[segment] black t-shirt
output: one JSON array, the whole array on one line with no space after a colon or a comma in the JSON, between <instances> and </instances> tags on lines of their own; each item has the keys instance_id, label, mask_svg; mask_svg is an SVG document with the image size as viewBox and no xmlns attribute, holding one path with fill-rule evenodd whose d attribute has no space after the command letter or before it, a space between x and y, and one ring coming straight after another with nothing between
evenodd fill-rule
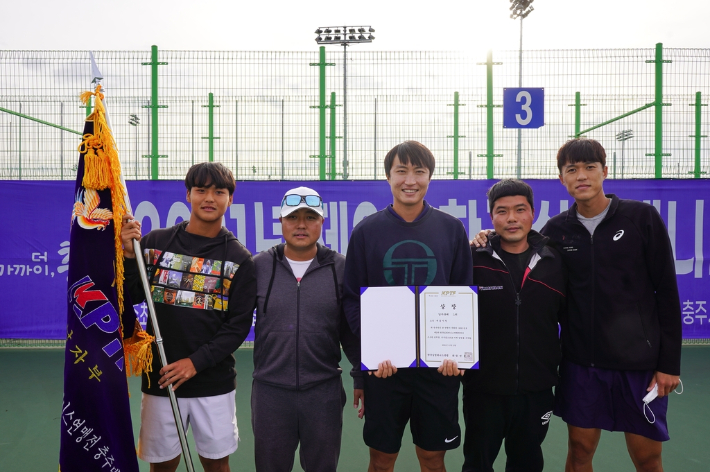
<instances>
[{"instance_id":1,"label":"black t-shirt","mask_svg":"<svg viewBox=\"0 0 710 472\"><path fill-rule=\"evenodd\" d=\"M516 292L519 291L522 286L524 275L532 254L532 248L530 245L527 250L519 254L515 254L507 252L501 249L497 251L503 261L508 269L512 277L515 284L515 288Z\"/></svg>"}]
</instances>

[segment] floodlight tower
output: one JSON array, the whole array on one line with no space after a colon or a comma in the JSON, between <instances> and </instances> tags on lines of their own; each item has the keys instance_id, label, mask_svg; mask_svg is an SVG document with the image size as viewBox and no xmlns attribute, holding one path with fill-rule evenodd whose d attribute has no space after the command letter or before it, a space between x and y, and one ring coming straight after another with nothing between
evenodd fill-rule
<instances>
[{"instance_id":1,"label":"floodlight tower","mask_svg":"<svg viewBox=\"0 0 710 472\"><path fill-rule=\"evenodd\" d=\"M343 60L343 179L346 180L348 176L347 139L347 46L356 43L370 43L376 38L371 34L376 31L370 26L331 26L327 27L319 27L314 33L318 35L315 40L319 45L324 44L339 44L343 46L344 59ZM321 36L325 33L325 37Z\"/></svg>"},{"instance_id":2,"label":"floodlight tower","mask_svg":"<svg viewBox=\"0 0 710 472\"><path fill-rule=\"evenodd\" d=\"M522 88L522 55L523 33L523 20L535 9L531 5L534 0L510 0L511 4L510 8L511 12L510 18L514 20L520 18L520 35L519 58L519 88ZM517 134L517 178L521 178L521 169L522 165L521 154L521 129L518 127Z\"/></svg>"}]
</instances>

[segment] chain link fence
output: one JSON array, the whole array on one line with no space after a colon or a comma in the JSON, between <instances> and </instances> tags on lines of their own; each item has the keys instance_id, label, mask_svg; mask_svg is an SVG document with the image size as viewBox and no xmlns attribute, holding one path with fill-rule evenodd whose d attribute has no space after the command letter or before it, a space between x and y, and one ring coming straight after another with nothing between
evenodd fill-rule
<instances>
[{"instance_id":1,"label":"chain link fence","mask_svg":"<svg viewBox=\"0 0 710 472\"><path fill-rule=\"evenodd\" d=\"M319 146L319 69L319 52L159 51L157 86L158 113L158 154L157 178L181 180L192 163L209 160L209 138L213 138L213 159L230 166L238 180L316 180L319 174ZM342 48L327 49L325 90L327 105L335 92L335 148L330 150L331 109L326 110L328 154L326 175L342 179L382 179L382 159L391 146L410 138L426 144L437 158L436 178L482 179L487 177L487 133L492 132L495 157L491 171L495 178L517 176L517 131L503 128L503 108L494 107L492 127L486 121L487 58L464 52L398 52L350 50L347 55L347 141L343 139L344 57ZM5 51L0 51L0 171L0 179L73 179L80 135L28 119L33 118L80 133L86 113L79 102L78 93L92 88L88 51ZM554 178L557 174L554 157L559 146L575 133L575 92L580 92L582 130L655 101L654 48L640 49L523 51L522 86L545 88L545 126L521 131L521 178ZM708 134L708 107L701 107L701 147L696 146L696 92L707 102L710 91L710 49L664 49L663 74L663 132L663 178L693 178L698 164L704 178L710 165ZM103 75L109 113L127 179L150 179L153 130L151 103L151 51L95 51L95 59ZM602 142L607 151L611 178L653 178L655 125L653 107L585 134ZM493 94L493 105L502 105L504 87L518 87L518 51L493 51ZM458 169L454 169L454 93L459 92ZM633 130L633 138L622 143L614 138L621 130ZM209 93L213 93L213 135L209 135ZM130 114L139 116L140 125L129 125Z\"/></svg>"}]
</instances>

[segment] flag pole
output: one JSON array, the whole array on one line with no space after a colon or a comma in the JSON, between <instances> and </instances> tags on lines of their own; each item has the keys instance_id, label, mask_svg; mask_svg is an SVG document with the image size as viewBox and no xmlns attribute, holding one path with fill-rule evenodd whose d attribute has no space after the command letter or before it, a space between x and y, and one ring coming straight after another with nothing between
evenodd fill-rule
<instances>
[{"instance_id":1,"label":"flag pole","mask_svg":"<svg viewBox=\"0 0 710 472\"><path fill-rule=\"evenodd\" d=\"M155 339L158 349L161 365L164 367L168 364L163 344L163 340L159 328L154 304L152 299L148 276L141 246L139 240L133 239L133 246L143 288L144 291L150 319L154 330ZM171 385L167 389L178 434L186 466L188 472L194 472L194 467L186 437L176 396ZM92 85L100 84L103 77L97 66L92 52L90 52L91 67L92 73ZM124 188L125 197L124 202L128 213L133 214L129 196L124 177L121 171L120 178L121 183ZM104 104L107 123L111 129L111 124L107 109ZM101 100L97 95L95 100Z\"/></svg>"}]
</instances>

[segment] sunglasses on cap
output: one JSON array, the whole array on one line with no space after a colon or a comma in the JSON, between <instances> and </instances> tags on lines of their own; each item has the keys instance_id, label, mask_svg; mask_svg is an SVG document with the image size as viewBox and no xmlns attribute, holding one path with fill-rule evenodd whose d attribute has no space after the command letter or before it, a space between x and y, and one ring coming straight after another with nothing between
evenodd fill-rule
<instances>
[{"instance_id":1,"label":"sunglasses on cap","mask_svg":"<svg viewBox=\"0 0 710 472\"><path fill-rule=\"evenodd\" d=\"M294 195L286 195L283 200L281 206L297 206L304 202L310 207L322 207L322 200L320 196L314 195L309 195L305 196L292 194Z\"/></svg>"}]
</instances>

